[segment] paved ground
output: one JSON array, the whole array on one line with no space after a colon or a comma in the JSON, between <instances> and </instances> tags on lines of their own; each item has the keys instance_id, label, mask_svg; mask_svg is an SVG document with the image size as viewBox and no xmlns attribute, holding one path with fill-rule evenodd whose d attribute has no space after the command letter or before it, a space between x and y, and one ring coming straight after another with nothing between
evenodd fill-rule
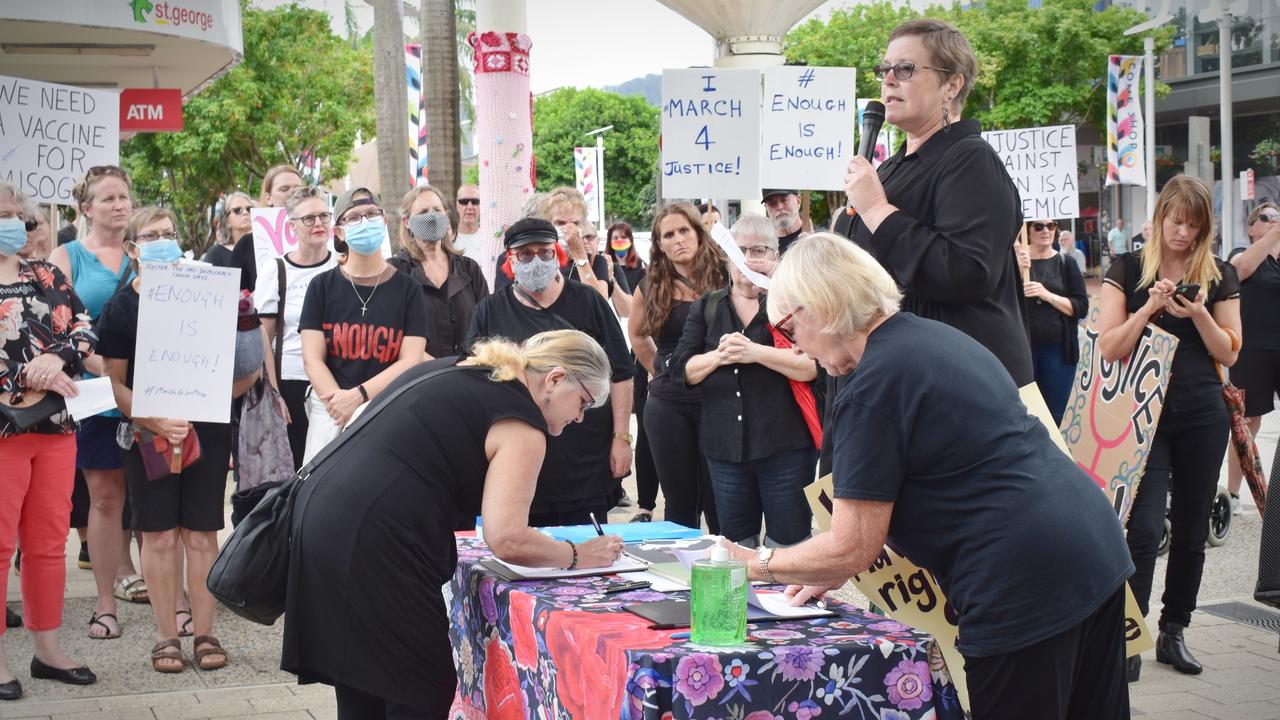
<instances>
[{"instance_id":1,"label":"paved ground","mask_svg":"<svg viewBox=\"0 0 1280 720\"><path fill-rule=\"evenodd\" d=\"M26 693L21 701L0 703L0 719L35 718L42 720L168 720L210 718L260 718L270 720L319 720L336 717L331 690L324 686L298 686L278 668L281 626L263 628L220 610L214 630L233 656L229 667L213 672L188 671L177 675L162 675L151 671L147 655L154 638L150 606L121 603L122 638L111 641L88 640L84 631L95 596L90 572L77 569L74 560L79 544L68 542L69 565L63 645L72 656L90 665L101 678L96 685L80 688L30 679L26 666L32 653L30 637L24 630L10 631L4 637L6 651ZM1142 681L1130 687L1134 715L1155 720L1251 720L1280 719L1280 654L1276 634L1198 612L1186 638L1207 670L1198 677L1185 676L1155 662L1153 651L1145 655ZM1200 599L1202 605L1228 601L1250 602L1256 576L1260 521L1246 494L1246 513L1236 519L1226 545L1209 550ZM1280 431L1280 421L1273 415L1263 426L1259 444L1264 459L1271 459ZM18 582L10 575L8 599L20 610ZM1154 599L1157 604L1163 584L1164 560L1157 565ZM625 522L631 510L615 510L610 519ZM635 498L634 481L626 481L628 492ZM189 639L183 649L190 656Z\"/></svg>"}]
</instances>

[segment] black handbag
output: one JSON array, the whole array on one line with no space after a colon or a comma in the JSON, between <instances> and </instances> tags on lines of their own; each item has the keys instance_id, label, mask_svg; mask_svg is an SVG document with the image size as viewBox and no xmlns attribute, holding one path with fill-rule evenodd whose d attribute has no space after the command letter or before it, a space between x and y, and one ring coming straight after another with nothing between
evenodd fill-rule
<instances>
[{"instance_id":1,"label":"black handbag","mask_svg":"<svg viewBox=\"0 0 1280 720\"><path fill-rule=\"evenodd\" d=\"M315 470L337 451L353 440L371 419L407 390L426 380L454 370L456 365L429 372L406 382L380 402L374 401L356 421L323 449L317 456L294 475L280 482L272 481L259 485L256 489L265 491L260 501L235 528L211 568L206 583L211 594L235 614L254 622L271 626L285 610L294 521L294 507L298 494Z\"/></svg>"},{"instance_id":2,"label":"black handbag","mask_svg":"<svg viewBox=\"0 0 1280 720\"><path fill-rule=\"evenodd\" d=\"M24 433L36 425L66 410L65 400L61 395L55 392L26 391L23 405L14 405L9 403L10 396L6 393L0 393L0 426L8 426L14 435Z\"/></svg>"}]
</instances>

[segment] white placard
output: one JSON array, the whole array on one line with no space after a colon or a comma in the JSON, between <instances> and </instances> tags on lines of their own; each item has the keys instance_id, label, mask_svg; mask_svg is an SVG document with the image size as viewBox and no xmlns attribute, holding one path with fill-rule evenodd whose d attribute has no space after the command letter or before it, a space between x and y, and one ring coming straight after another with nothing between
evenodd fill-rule
<instances>
[{"instance_id":1,"label":"white placard","mask_svg":"<svg viewBox=\"0 0 1280 720\"><path fill-rule=\"evenodd\" d=\"M850 68L788 66L775 66L764 70L762 180L763 187L822 190L841 190L848 162L856 152L854 137L856 110L856 71Z\"/></svg>"},{"instance_id":2,"label":"white placard","mask_svg":"<svg viewBox=\"0 0 1280 720\"><path fill-rule=\"evenodd\" d=\"M996 150L1019 191L1024 220L1075 218L1079 216L1079 188L1075 128L1071 125L982 132L982 137Z\"/></svg>"},{"instance_id":3,"label":"white placard","mask_svg":"<svg viewBox=\"0 0 1280 720\"><path fill-rule=\"evenodd\" d=\"M73 205L72 190L92 166L119 164L119 98L116 92L92 90L0 75L0 178L12 183L37 202Z\"/></svg>"},{"instance_id":4,"label":"white placard","mask_svg":"<svg viewBox=\"0 0 1280 720\"><path fill-rule=\"evenodd\" d=\"M229 423L239 288L239 269L181 262L176 264L143 263L136 344L132 412L135 417L157 417L219 423Z\"/></svg>"},{"instance_id":5,"label":"white placard","mask_svg":"<svg viewBox=\"0 0 1280 720\"><path fill-rule=\"evenodd\" d=\"M759 196L760 106L760 71L755 69L724 69L698 68L664 70L662 81L662 195L667 198L732 197L754 198Z\"/></svg>"}]
</instances>

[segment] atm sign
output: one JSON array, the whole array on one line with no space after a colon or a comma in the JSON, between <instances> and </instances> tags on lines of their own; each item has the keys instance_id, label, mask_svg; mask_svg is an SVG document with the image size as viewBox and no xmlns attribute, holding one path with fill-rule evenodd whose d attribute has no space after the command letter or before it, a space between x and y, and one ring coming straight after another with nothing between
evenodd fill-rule
<instances>
[{"instance_id":1,"label":"atm sign","mask_svg":"<svg viewBox=\"0 0 1280 720\"><path fill-rule=\"evenodd\" d=\"M120 97L120 130L136 132L177 132L183 129L182 91L178 89L124 89Z\"/></svg>"}]
</instances>

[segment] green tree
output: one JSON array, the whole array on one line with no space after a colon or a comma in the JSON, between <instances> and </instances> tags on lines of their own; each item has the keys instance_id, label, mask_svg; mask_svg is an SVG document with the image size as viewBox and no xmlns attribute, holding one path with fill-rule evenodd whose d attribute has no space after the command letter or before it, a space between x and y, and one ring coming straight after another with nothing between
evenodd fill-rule
<instances>
[{"instance_id":1,"label":"green tree","mask_svg":"<svg viewBox=\"0 0 1280 720\"><path fill-rule=\"evenodd\" d=\"M212 208L223 193L241 188L256 197L262 176L270 166L282 163L317 166L321 182L345 175L357 135L372 136L374 123L371 57L331 33L327 14L291 5L269 10L254 9L242 0L244 60L240 65L186 101L182 133L139 134L121 146L121 160L134 179L136 202L161 204L176 210L187 246L199 256L212 241Z\"/></svg>"},{"instance_id":2,"label":"green tree","mask_svg":"<svg viewBox=\"0 0 1280 720\"><path fill-rule=\"evenodd\" d=\"M585 137L585 132L613 124L613 129L605 134L605 166L604 170L606 217L624 219L643 226L652 218L654 201L652 187L658 155L659 109L648 104L642 97L621 95L598 90L568 88L537 98L534 104L534 152L537 164L537 189L542 192L561 185L575 186L573 147L594 145L594 138Z\"/></svg>"},{"instance_id":3,"label":"green tree","mask_svg":"<svg viewBox=\"0 0 1280 720\"><path fill-rule=\"evenodd\" d=\"M979 120L986 130L1062 124L1089 124L1105 136L1106 59L1109 54L1142 54L1142 36L1124 36L1122 31L1144 20L1146 15L1116 4L1098 13L1092 0L1054 0L1032 9L1025 0L989 0L969 7L931 8L925 15L951 22L966 34L979 59L979 73L963 115ZM858 97L879 97L879 86L869 69L882 60L889 34L898 24L917 15L916 11L884 1L834 12L828 21L811 20L788 34L787 58L790 62L859 68ZM1168 47L1174 30L1166 28L1157 32L1156 54ZM1157 92L1167 92L1167 86L1158 83Z\"/></svg>"}]
</instances>

